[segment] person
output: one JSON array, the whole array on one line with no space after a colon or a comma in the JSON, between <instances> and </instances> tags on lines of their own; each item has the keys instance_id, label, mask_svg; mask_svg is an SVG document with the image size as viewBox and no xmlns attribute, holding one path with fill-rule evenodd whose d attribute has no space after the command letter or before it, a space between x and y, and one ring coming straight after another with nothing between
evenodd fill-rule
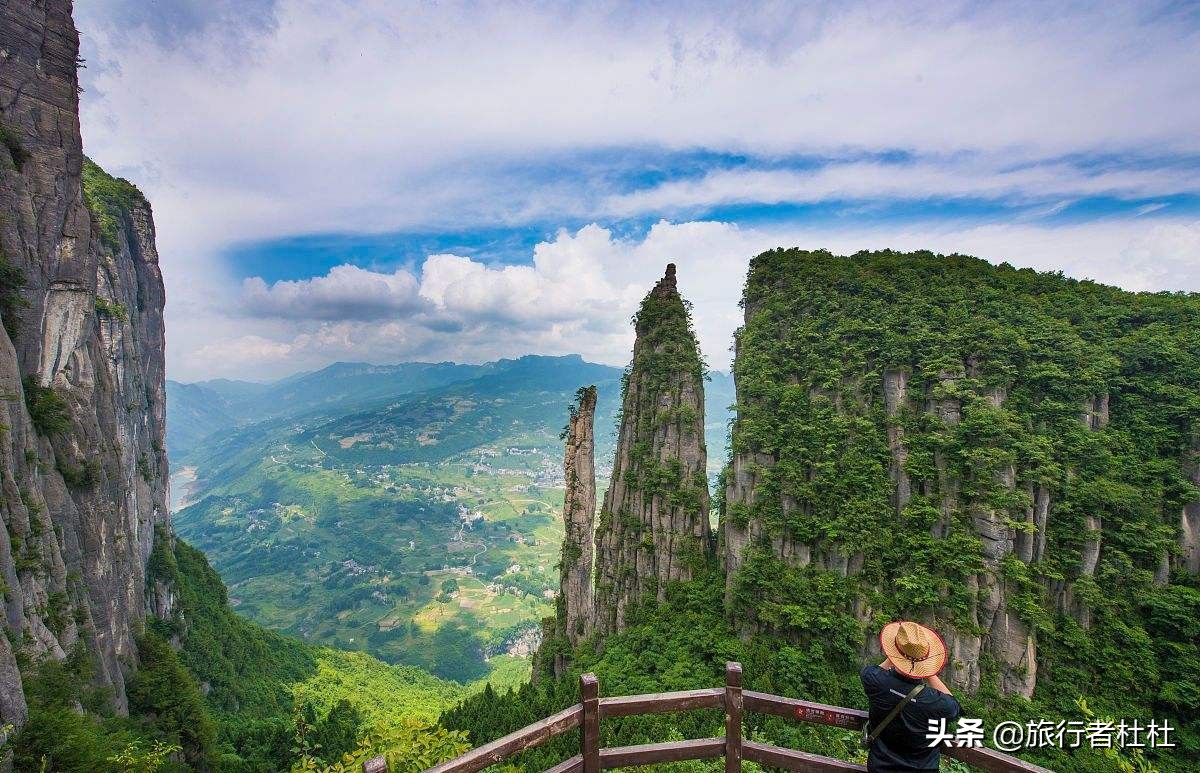
<instances>
[{"instance_id":1,"label":"person","mask_svg":"<svg viewBox=\"0 0 1200 773\"><path fill-rule=\"evenodd\" d=\"M961 715L961 706L938 676L947 661L947 648L940 636L931 629L912 621L895 621L884 627L880 636L881 646L887 656L881 664L864 666L860 675L869 703L868 733L883 728L869 746L867 770L871 773L891 773L895 771L937 770L940 762L940 747L931 745L928 736L930 720L946 719L948 728ZM885 725L886 718L916 686L924 684L923 688Z\"/></svg>"}]
</instances>

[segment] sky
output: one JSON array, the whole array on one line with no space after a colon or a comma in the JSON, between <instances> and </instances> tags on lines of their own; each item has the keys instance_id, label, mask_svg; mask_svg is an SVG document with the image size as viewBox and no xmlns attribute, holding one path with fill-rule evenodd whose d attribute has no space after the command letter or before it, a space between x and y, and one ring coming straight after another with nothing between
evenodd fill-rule
<instances>
[{"instance_id":1,"label":"sky","mask_svg":"<svg viewBox=\"0 0 1200 773\"><path fill-rule=\"evenodd\" d=\"M391 2L379 0L75 0L83 56L81 118L86 153L107 169L136 183L152 202L167 296L168 377L186 381L223 377L266 380L340 361L485 361L531 353L578 353L593 361L624 365L632 345L630 314L669 261L678 263L680 289L692 302L701 349L712 367L728 369L746 268L752 255L777 246L850 252L881 248L957 252L1145 291L1200 291L1200 6L1191 3L623 2Z\"/></svg>"}]
</instances>

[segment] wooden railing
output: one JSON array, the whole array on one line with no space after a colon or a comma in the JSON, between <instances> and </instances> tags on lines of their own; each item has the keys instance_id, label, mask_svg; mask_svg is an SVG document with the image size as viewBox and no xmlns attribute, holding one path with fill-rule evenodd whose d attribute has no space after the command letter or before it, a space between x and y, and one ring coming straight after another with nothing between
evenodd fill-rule
<instances>
[{"instance_id":1,"label":"wooden railing","mask_svg":"<svg viewBox=\"0 0 1200 773\"><path fill-rule=\"evenodd\" d=\"M548 773L592 773L605 769L724 757L726 773L740 772L743 760L782 770L819 772L866 771L865 766L831 758L746 740L742 736L742 712L776 715L812 723L859 730L867 720L867 712L799 700L742 689L742 669L739 663L729 662L726 667L725 687L599 699L598 679L591 673L580 677L581 702L562 711L426 771L430 773L468 773L485 769L570 730L581 728L580 753L549 769ZM599 747L600 721L606 718L720 708L725 710L725 735L721 737L606 748ZM943 746L944 754L992 773L1051 773L1047 769L986 748L957 747ZM382 757L364 763L364 773L385 773L387 769Z\"/></svg>"}]
</instances>

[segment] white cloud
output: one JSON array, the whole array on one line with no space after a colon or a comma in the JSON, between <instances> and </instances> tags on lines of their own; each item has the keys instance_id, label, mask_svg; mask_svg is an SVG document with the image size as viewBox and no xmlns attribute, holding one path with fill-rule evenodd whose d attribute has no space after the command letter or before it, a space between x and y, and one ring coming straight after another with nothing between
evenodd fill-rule
<instances>
[{"instance_id":1,"label":"white cloud","mask_svg":"<svg viewBox=\"0 0 1200 773\"><path fill-rule=\"evenodd\" d=\"M351 265L340 265L331 269L327 275L304 280L279 281L269 286L259 277L244 279L242 295L244 309L252 316L338 320L384 318L416 309L419 305L417 280L410 272L400 269L390 274L377 273Z\"/></svg>"},{"instance_id":2,"label":"white cloud","mask_svg":"<svg viewBox=\"0 0 1200 773\"><path fill-rule=\"evenodd\" d=\"M666 182L652 188L610 196L602 207L611 214L626 216L646 211L674 211L696 207L740 203L813 203L832 200L918 200L936 197L991 199L1017 204L1060 197L1109 196L1120 198L1140 198L1200 191L1200 175L1189 169L1119 169L1088 172L1063 162L1016 168L1000 158L972 160L926 160L905 164L870 161L834 163L809 171L736 169L712 171L700 178ZM1071 202L1057 202L1058 211Z\"/></svg>"},{"instance_id":3,"label":"white cloud","mask_svg":"<svg viewBox=\"0 0 1200 773\"><path fill-rule=\"evenodd\" d=\"M105 0L81 0L78 4L90 60L82 116L89 153L146 186L163 221L164 238L235 240L314 231L387 230L425 223L462 223L570 212L588 215L593 191L556 189L553 197L512 170L565 154L615 148L711 149L767 155L799 153L822 155L899 150L939 161L949 171L915 167L915 188L933 193L941 182L959 191L977 153L1014 164L1076 154L1193 154L1200 150L1200 70L1194 66L1198 24L1183 13L1131 4L1076 5L1055 15L1038 6L922 5L868 2L811 7L599 4L582 5L280 1L273 25L251 26L239 57L213 39L228 27L211 26L165 45L162 37L108 16Z\"/></svg>"},{"instance_id":4,"label":"white cloud","mask_svg":"<svg viewBox=\"0 0 1200 773\"><path fill-rule=\"evenodd\" d=\"M857 2L820 4L599 2L590 4L395 3L388 0L294 0L163 4L148 12L129 0L76 0L86 59L82 118L86 150L104 166L137 182L153 202L167 295L171 376L201 377L210 373L269 375L334 359L489 358L532 351L576 351L613 363L627 357L629 314L668 258L677 260L707 355L716 365L725 360L747 259L761 248L783 244L851 250L860 246L957 250L1140 287L1195 287L1194 223L1154 218L1051 228L1028 223L859 225L848 211L843 225L746 228L707 222L660 224L642 239L623 240L598 227L559 235L534 249L532 266L503 266L459 256L430 256L419 269L387 274L344 266L321 277L274 285L234 276L218 257L233 242L297 235L619 220L627 216L697 218L692 209L714 204L981 197L1053 207L1086 196L1159 197L1197 190L1200 112L1200 22L1187 8L1169 3L1077 3L1051 11L1039 4ZM638 171L639 161L696 151L752 155L758 168L714 171L632 192L607 165L613 156ZM797 157L816 159L813 172L782 167ZM905 164L865 160L902 156Z\"/></svg>"},{"instance_id":5,"label":"white cloud","mask_svg":"<svg viewBox=\"0 0 1200 773\"><path fill-rule=\"evenodd\" d=\"M219 374L244 373L251 369L276 368L295 352L297 342L288 343L270 340L258 335L243 335L236 337L214 341L198 348L194 355L198 372L211 372Z\"/></svg>"},{"instance_id":6,"label":"white cloud","mask_svg":"<svg viewBox=\"0 0 1200 773\"><path fill-rule=\"evenodd\" d=\"M775 246L797 246L846 254L866 249L934 250L978 255L993 262L1050 270L1139 290L1184 289L1200 291L1200 222L1155 222L1133 219L1081 226L991 225L959 230L929 228L761 230L712 221L655 224L642 239L620 239L595 224L535 246L533 265L493 267L463 256L431 255L420 270L419 293L426 305L387 318L328 321L316 314L303 318L303 299L273 331L273 339L232 329L227 338L207 342L189 362L188 376L206 374L271 376L345 359L381 362L420 359L476 362L533 352L551 354L580 353L590 360L625 365L633 340L628 320L667 262L676 262L681 292L693 303L696 327L702 351L713 367L728 368L733 332L741 321L740 296L750 257ZM284 283L264 285L268 294Z\"/></svg>"}]
</instances>

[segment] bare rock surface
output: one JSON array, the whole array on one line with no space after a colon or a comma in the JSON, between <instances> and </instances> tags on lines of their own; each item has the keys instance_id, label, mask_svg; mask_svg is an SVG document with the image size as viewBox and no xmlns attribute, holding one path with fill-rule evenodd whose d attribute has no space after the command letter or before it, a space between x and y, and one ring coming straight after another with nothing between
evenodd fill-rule
<instances>
[{"instance_id":1,"label":"bare rock surface","mask_svg":"<svg viewBox=\"0 0 1200 773\"><path fill-rule=\"evenodd\" d=\"M0 573L6 587L3 622L9 636L0 638L0 722L22 724L27 711L13 649L24 649L31 658L60 658L80 646L96 655L98 680L110 688L116 710L125 711L125 672L135 655L134 632L148 607L146 571L157 534L169 539L168 476L164 442L164 295L149 204L132 186L99 173L97 179L123 194L117 199L85 201L82 178L85 166L78 120L77 37L68 0L25 0L0 7L0 120L6 141L0 145L0 258L19 280L8 283L0 339L0 524ZM97 212L109 219L106 239ZM168 592L153 603L169 608ZM29 408L41 406L36 424Z\"/></svg>"}]
</instances>

